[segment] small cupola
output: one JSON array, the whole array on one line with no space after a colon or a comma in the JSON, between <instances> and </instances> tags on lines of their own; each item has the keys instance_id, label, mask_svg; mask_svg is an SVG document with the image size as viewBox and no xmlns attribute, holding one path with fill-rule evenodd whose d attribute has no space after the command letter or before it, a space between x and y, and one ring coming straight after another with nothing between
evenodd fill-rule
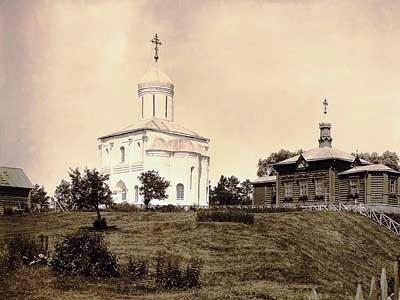
<instances>
[{"instance_id":1,"label":"small cupola","mask_svg":"<svg viewBox=\"0 0 400 300\"><path fill-rule=\"evenodd\" d=\"M319 143L319 147L322 148L327 147L332 148L332 140L333 140L331 136L331 127L332 127L331 123L327 122L324 121L319 124L320 132ZM323 103L324 109L324 116L326 116L327 112L328 103L327 99L324 99Z\"/></svg>"}]
</instances>

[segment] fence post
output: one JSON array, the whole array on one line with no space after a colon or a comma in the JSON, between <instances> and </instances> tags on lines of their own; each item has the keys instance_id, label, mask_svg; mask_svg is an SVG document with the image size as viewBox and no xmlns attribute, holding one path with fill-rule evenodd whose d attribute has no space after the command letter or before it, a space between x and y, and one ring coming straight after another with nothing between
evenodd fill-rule
<instances>
[{"instance_id":1,"label":"fence post","mask_svg":"<svg viewBox=\"0 0 400 300\"><path fill-rule=\"evenodd\" d=\"M355 295L355 300L364 300L364 297L363 296L361 283L358 283L357 288L356 297Z\"/></svg>"},{"instance_id":2,"label":"fence post","mask_svg":"<svg viewBox=\"0 0 400 300\"><path fill-rule=\"evenodd\" d=\"M387 299L388 295L388 286L387 281L386 272L385 268L382 268L381 279L380 278L381 295L381 299Z\"/></svg>"},{"instance_id":3,"label":"fence post","mask_svg":"<svg viewBox=\"0 0 400 300\"><path fill-rule=\"evenodd\" d=\"M377 290L376 285L376 278L373 276L371 279L370 289L369 296L369 300L378 300Z\"/></svg>"}]
</instances>

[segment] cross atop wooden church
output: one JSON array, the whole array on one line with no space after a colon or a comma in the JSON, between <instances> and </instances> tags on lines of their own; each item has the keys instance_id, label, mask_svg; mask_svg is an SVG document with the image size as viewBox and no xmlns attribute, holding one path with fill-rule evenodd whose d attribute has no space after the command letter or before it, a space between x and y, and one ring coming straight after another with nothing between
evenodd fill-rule
<instances>
[{"instance_id":1,"label":"cross atop wooden church","mask_svg":"<svg viewBox=\"0 0 400 300\"><path fill-rule=\"evenodd\" d=\"M324 114L328 114L327 113L328 102L327 99L324 99L323 103L324 109Z\"/></svg>"},{"instance_id":2,"label":"cross atop wooden church","mask_svg":"<svg viewBox=\"0 0 400 300\"><path fill-rule=\"evenodd\" d=\"M158 46L162 44L158 37L158 36L157 32L154 37L150 42L154 44L155 44L155 49L154 47L155 53L155 54L154 58L156 63L157 63L159 57L158 54L158 50L159 50Z\"/></svg>"}]
</instances>

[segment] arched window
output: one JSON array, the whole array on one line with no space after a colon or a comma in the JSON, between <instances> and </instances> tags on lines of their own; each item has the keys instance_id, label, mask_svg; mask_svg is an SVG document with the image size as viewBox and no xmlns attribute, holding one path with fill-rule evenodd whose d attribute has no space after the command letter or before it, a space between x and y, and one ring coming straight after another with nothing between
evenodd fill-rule
<instances>
[{"instance_id":1,"label":"arched window","mask_svg":"<svg viewBox=\"0 0 400 300\"><path fill-rule=\"evenodd\" d=\"M114 191L117 195L120 194L120 201L122 201L123 202L127 200L126 198L127 194L127 189L125 183L121 180L119 180L116 185Z\"/></svg>"},{"instance_id":2,"label":"arched window","mask_svg":"<svg viewBox=\"0 0 400 300\"><path fill-rule=\"evenodd\" d=\"M177 184L176 188L177 200L183 200L184 198L184 185L180 183L178 184Z\"/></svg>"},{"instance_id":3,"label":"arched window","mask_svg":"<svg viewBox=\"0 0 400 300\"><path fill-rule=\"evenodd\" d=\"M139 198L139 190L138 186L135 186L134 189L135 193L134 200L136 202L138 202Z\"/></svg>"},{"instance_id":4,"label":"arched window","mask_svg":"<svg viewBox=\"0 0 400 300\"><path fill-rule=\"evenodd\" d=\"M125 162L125 148L123 146L120 148L121 154L121 163Z\"/></svg>"},{"instance_id":5,"label":"arched window","mask_svg":"<svg viewBox=\"0 0 400 300\"><path fill-rule=\"evenodd\" d=\"M192 190L193 184L193 175L195 167L192 166L190 170L190 190Z\"/></svg>"}]
</instances>

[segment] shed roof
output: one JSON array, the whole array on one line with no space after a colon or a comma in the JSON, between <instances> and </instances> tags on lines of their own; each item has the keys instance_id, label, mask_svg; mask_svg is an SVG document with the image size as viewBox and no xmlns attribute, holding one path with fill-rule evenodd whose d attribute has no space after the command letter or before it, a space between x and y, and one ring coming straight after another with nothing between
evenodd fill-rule
<instances>
[{"instance_id":1,"label":"shed roof","mask_svg":"<svg viewBox=\"0 0 400 300\"><path fill-rule=\"evenodd\" d=\"M29 179L21 168L5 167L1 167L0 165L0 186L18 187L21 188L31 189L33 188L32 184Z\"/></svg>"},{"instance_id":2,"label":"shed roof","mask_svg":"<svg viewBox=\"0 0 400 300\"><path fill-rule=\"evenodd\" d=\"M339 175L343 175L360 173L369 172L388 172L393 173L400 174L400 172L397 171L385 165L381 164L369 164L371 165L357 166L343 172L339 173Z\"/></svg>"},{"instance_id":3,"label":"shed roof","mask_svg":"<svg viewBox=\"0 0 400 300\"><path fill-rule=\"evenodd\" d=\"M318 148L314 148L310 150L304 151L303 153L274 164L275 165L283 165L296 163L301 155L307 161L316 161L332 159L336 159L351 162L355 161L355 156L341 150L335 148L327 147ZM363 164L370 164L370 162L360 159Z\"/></svg>"},{"instance_id":4,"label":"shed roof","mask_svg":"<svg viewBox=\"0 0 400 300\"><path fill-rule=\"evenodd\" d=\"M177 123L162 119L153 118L153 119L144 120L137 123L133 125L127 127L119 131L112 133L99 137L99 139L103 139L120 135L128 133L131 133L143 130L147 130L160 132L169 133L176 135L196 138L208 142L209 139L201 136L198 134L185 128Z\"/></svg>"},{"instance_id":5,"label":"shed roof","mask_svg":"<svg viewBox=\"0 0 400 300\"><path fill-rule=\"evenodd\" d=\"M252 184L267 183L272 183L276 182L276 176L274 175L272 176L263 176L256 178L253 182L252 180Z\"/></svg>"}]
</instances>

